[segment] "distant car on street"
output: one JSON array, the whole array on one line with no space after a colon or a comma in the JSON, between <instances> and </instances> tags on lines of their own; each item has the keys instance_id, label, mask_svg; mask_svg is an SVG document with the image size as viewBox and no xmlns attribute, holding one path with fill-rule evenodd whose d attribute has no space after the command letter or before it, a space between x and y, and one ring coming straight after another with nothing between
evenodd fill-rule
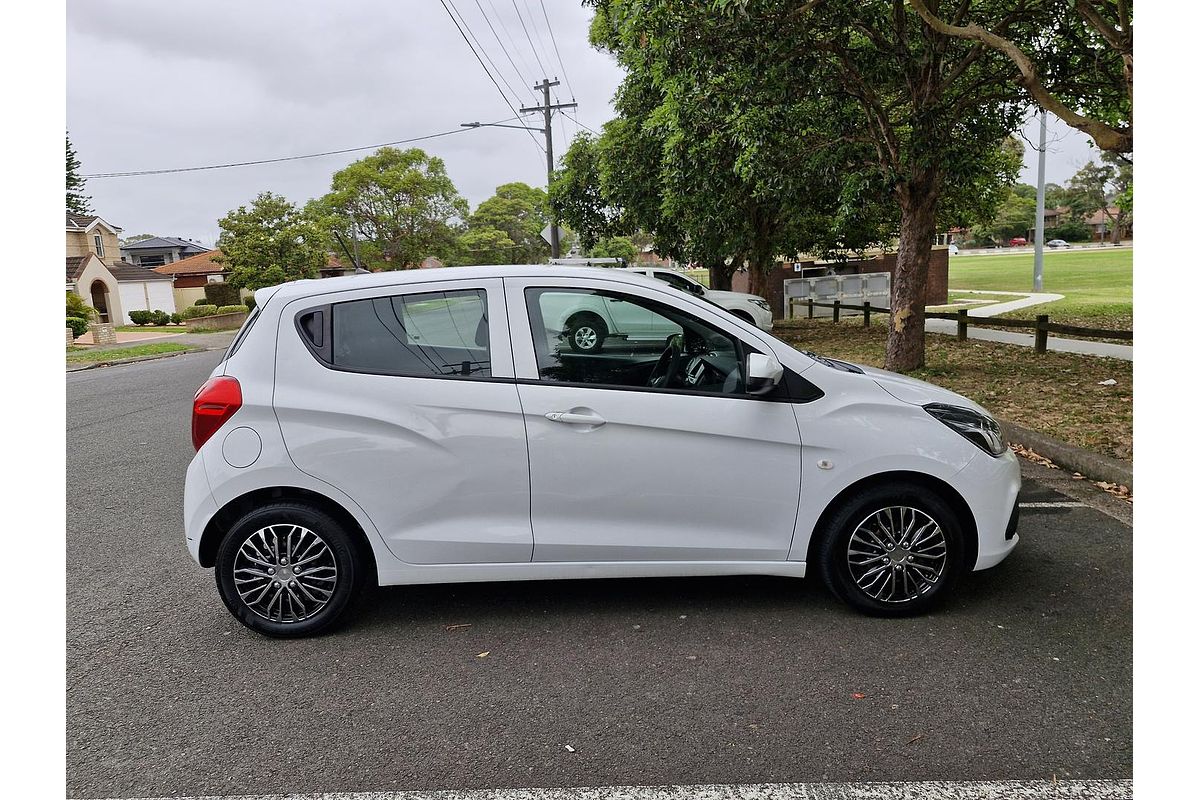
<instances>
[{"instance_id":1,"label":"distant car on street","mask_svg":"<svg viewBox=\"0 0 1200 800\"><path fill-rule=\"evenodd\" d=\"M1024 246L1028 244L1028 240L1023 237L1014 237L1009 240L1009 246Z\"/></svg>"},{"instance_id":2,"label":"distant car on street","mask_svg":"<svg viewBox=\"0 0 1200 800\"><path fill-rule=\"evenodd\" d=\"M1072 246L1064 240L1060 239L1052 239L1045 244L1051 248L1069 248Z\"/></svg>"},{"instance_id":3,"label":"distant car on street","mask_svg":"<svg viewBox=\"0 0 1200 800\"><path fill-rule=\"evenodd\" d=\"M769 302L764 298L753 294L710 289L694 279L677 271L667 269L650 267L634 267L627 270L645 275L667 283L678 289L703 298L723 308L738 317L766 331L772 330L773 320Z\"/></svg>"}]
</instances>

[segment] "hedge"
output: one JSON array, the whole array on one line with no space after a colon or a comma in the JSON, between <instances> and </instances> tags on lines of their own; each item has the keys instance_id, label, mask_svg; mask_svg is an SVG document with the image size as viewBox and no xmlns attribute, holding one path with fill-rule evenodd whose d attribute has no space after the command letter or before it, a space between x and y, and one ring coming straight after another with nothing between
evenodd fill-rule
<instances>
[{"instance_id":1,"label":"hedge","mask_svg":"<svg viewBox=\"0 0 1200 800\"><path fill-rule=\"evenodd\" d=\"M67 316L66 319L66 327L71 329L75 338L78 338L87 332L90 323L85 319L78 317Z\"/></svg>"},{"instance_id":2,"label":"hedge","mask_svg":"<svg viewBox=\"0 0 1200 800\"><path fill-rule=\"evenodd\" d=\"M205 285L204 290L208 304L215 305L219 307L224 306L236 305L240 303L240 293L238 289L227 283L210 283Z\"/></svg>"},{"instance_id":3,"label":"hedge","mask_svg":"<svg viewBox=\"0 0 1200 800\"><path fill-rule=\"evenodd\" d=\"M247 295L243 302L249 310L253 310L256 305L255 295L251 294Z\"/></svg>"},{"instance_id":4,"label":"hedge","mask_svg":"<svg viewBox=\"0 0 1200 800\"><path fill-rule=\"evenodd\" d=\"M216 314L222 314L245 313L249 311L249 308L245 305L236 304L238 305L228 305L222 306L217 309Z\"/></svg>"},{"instance_id":5,"label":"hedge","mask_svg":"<svg viewBox=\"0 0 1200 800\"><path fill-rule=\"evenodd\" d=\"M193 319L195 318L214 315L218 313L218 307L213 305L204 305L202 306L191 306L184 309L180 315L183 320Z\"/></svg>"}]
</instances>

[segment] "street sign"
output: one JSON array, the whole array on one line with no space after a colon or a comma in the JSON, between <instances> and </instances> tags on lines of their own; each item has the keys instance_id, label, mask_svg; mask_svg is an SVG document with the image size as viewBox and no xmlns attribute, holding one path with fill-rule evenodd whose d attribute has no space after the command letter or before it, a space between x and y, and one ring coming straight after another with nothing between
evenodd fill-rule
<instances>
[{"instance_id":1,"label":"street sign","mask_svg":"<svg viewBox=\"0 0 1200 800\"><path fill-rule=\"evenodd\" d=\"M548 225L541 231L541 238L548 244L552 243L552 225ZM561 241L565 238L563 235L564 231L561 225L558 229L559 240Z\"/></svg>"}]
</instances>

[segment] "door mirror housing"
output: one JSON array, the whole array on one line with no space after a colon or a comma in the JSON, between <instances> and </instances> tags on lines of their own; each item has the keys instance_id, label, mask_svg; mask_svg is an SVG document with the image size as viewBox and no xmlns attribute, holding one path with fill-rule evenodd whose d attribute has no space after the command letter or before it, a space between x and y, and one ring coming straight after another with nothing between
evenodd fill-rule
<instances>
[{"instance_id":1,"label":"door mirror housing","mask_svg":"<svg viewBox=\"0 0 1200 800\"><path fill-rule=\"evenodd\" d=\"M750 353L747 359L747 394L758 396L769 393L782 382L784 370L779 361L772 355L766 355L758 353Z\"/></svg>"}]
</instances>

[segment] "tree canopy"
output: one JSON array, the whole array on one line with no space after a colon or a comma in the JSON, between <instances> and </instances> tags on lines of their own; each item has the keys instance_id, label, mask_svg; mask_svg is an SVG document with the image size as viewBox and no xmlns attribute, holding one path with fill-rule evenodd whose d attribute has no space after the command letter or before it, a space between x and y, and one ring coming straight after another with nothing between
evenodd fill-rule
<instances>
[{"instance_id":1,"label":"tree canopy","mask_svg":"<svg viewBox=\"0 0 1200 800\"><path fill-rule=\"evenodd\" d=\"M222 231L217 243L222 253L213 260L225 265L228 271L227 282L237 288L256 289L302 278L314 278L327 261L327 240L319 225L286 198L264 191L258 195L249 207L243 206L230 212L218 222Z\"/></svg>"},{"instance_id":2,"label":"tree canopy","mask_svg":"<svg viewBox=\"0 0 1200 800\"><path fill-rule=\"evenodd\" d=\"M459 236L457 258L466 264L502 264L539 263L551 253L549 246L541 237L541 233L550 222L548 198L545 191L520 182L514 182L499 186L493 196L482 202L468 218L465 231Z\"/></svg>"},{"instance_id":3,"label":"tree canopy","mask_svg":"<svg viewBox=\"0 0 1200 800\"><path fill-rule=\"evenodd\" d=\"M385 147L333 174L329 193L310 203L307 210L325 226L335 242L348 243L358 239L362 266L372 270L417 268L428 255L446 259L454 252L456 234L455 225L467 217L468 204L460 195L447 173L443 160L417 148L403 150Z\"/></svg>"},{"instance_id":4,"label":"tree canopy","mask_svg":"<svg viewBox=\"0 0 1200 800\"><path fill-rule=\"evenodd\" d=\"M87 215L92 213L90 203L92 198L83 194L86 182L80 175L81 164L73 148L68 132L66 136L66 159L65 163L66 179L66 209L76 214Z\"/></svg>"}]
</instances>

